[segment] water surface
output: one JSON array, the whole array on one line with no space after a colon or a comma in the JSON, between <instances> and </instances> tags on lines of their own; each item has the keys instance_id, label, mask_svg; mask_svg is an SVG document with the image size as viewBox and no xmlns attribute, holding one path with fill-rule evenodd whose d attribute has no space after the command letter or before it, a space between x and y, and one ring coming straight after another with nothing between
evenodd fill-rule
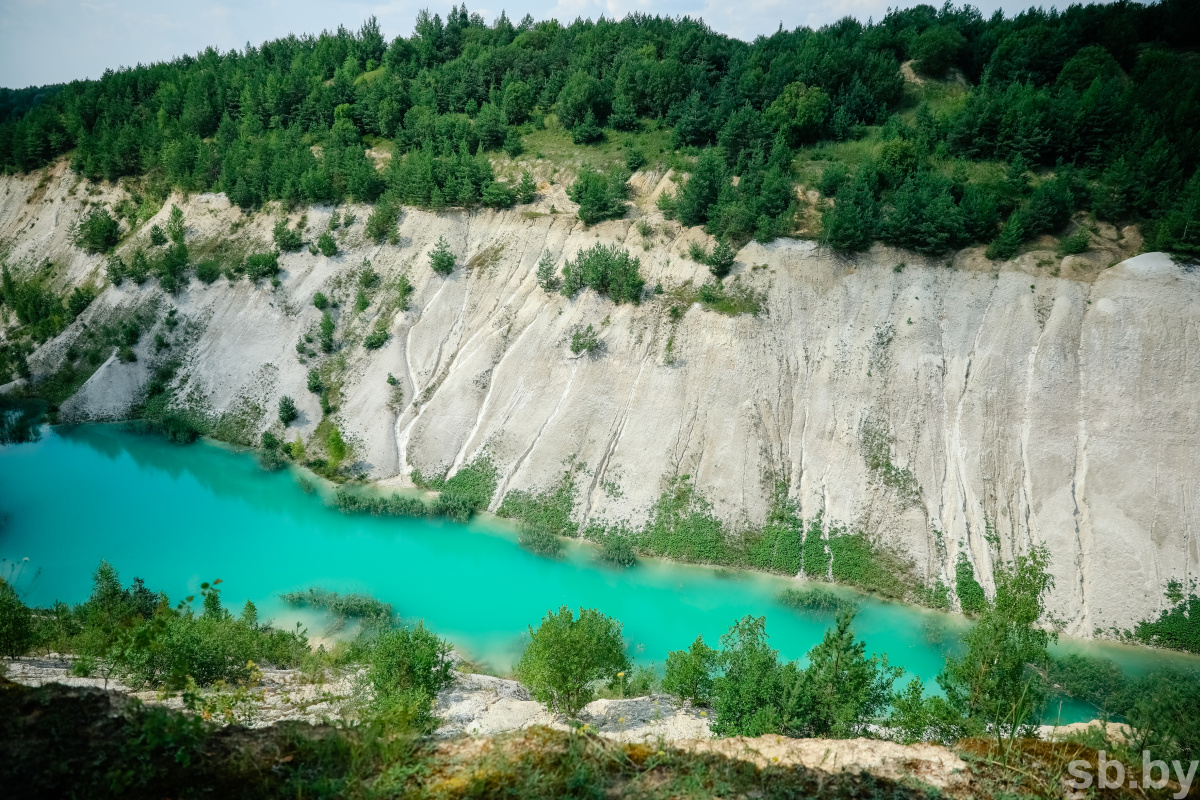
<instances>
[{"instance_id":1,"label":"water surface","mask_svg":"<svg viewBox=\"0 0 1200 800\"><path fill-rule=\"evenodd\" d=\"M779 591L798 582L779 577L646 560L633 569L620 571L595 565L590 546L571 544L562 560L547 560L519 549L513 527L489 517L464 526L446 521L343 514L327 507L321 489L307 491L293 472L264 473L250 454L207 442L182 447L113 426L96 425L48 430L40 442L0 448L0 558L30 561L19 582L30 605L83 601L90 592L91 575L102 557L115 566L126 583L136 576L176 600L198 592L200 582L221 578L225 604L236 611L248 599L279 625L302 618L279 602L279 593L317 585L333 590L366 592L392 604L405 619L420 619L468 655L503 671L518 657L527 627L557 606L593 607L622 621L635 661L661 666L669 650L684 648L700 634L713 646L732 622L746 614L767 615L770 640L786 659L801 658L820 638L833 616L798 613L774 601ZM964 627L962 618L864 597L854 628L872 652L886 653L890 662L931 683ZM1115 660L1137 673L1168 662L1195 667L1197 660L1149 650L1064 640L1059 649L1080 649ZM1068 701L1060 709L1063 722L1092 718L1087 705ZM319 622L309 632L321 634Z\"/></svg>"}]
</instances>

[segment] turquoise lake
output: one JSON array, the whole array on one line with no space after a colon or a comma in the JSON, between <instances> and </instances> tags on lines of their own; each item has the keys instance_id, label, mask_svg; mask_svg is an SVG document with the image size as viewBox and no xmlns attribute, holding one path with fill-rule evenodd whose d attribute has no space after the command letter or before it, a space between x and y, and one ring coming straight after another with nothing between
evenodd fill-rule
<instances>
[{"instance_id":1,"label":"turquoise lake","mask_svg":"<svg viewBox=\"0 0 1200 800\"><path fill-rule=\"evenodd\" d=\"M346 515L327 507L325 489L305 489L296 472L264 472L251 454L204 442L181 447L108 424L46 430L39 442L0 448L0 551L6 575L28 558L16 582L29 605L83 601L90 592L92 573L102 558L114 565L126 584L137 576L175 601L198 592L200 582L221 578L225 605L236 611L248 599L278 625L304 621L313 637L323 634L324 620L303 617L280 602L279 593L316 586L342 592L367 592L391 604L405 620L421 620L471 658L505 671L519 655L527 627L558 606L593 607L622 621L632 655L638 663L662 665L669 650L684 648L700 634L713 646L732 622L747 614L766 615L771 643L787 658L802 658L832 621L832 615L799 613L777 604L775 595L798 582L779 577L646 560L630 570L613 570L595 564L590 546L572 543L561 561L537 557L517 547L515 530L502 521L484 517L466 525L434 520ZM887 653L890 662L931 683L966 622L958 617L864 597L854 628L870 652ZM1168 663L1197 669L1200 660L1151 650L1063 639L1058 651L1077 650L1113 659L1133 673ZM1066 722L1092 718L1090 707L1070 700L1054 704L1045 717Z\"/></svg>"}]
</instances>

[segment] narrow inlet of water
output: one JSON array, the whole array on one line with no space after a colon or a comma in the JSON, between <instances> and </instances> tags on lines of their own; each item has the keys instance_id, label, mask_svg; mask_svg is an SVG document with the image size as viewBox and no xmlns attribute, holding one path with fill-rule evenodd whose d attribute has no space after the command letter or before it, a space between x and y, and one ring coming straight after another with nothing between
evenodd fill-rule
<instances>
[{"instance_id":1,"label":"narrow inlet of water","mask_svg":"<svg viewBox=\"0 0 1200 800\"><path fill-rule=\"evenodd\" d=\"M205 442L182 447L111 424L47 429L39 442L0 448L0 556L14 564L29 559L17 583L29 605L82 602L91 590L91 575L102 558L115 566L125 584L137 577L176 600L198 592L200 582L222 578L222 599L235 613L247 599L280 626L303 620L318 638L324 623L281 604L280 593L317 586L336 591L368 593L392 605L405 620L420 619L470 657L505 671L519 657L528 627L559 606L595 608L621 621L635 662L661 667L669 650L685 648L700 634L713 646L733 621L747 614L766 615L771 644L787 659L802 658L833 621L832 614L800 613L779 604L774 597L797 581L763 574L723 571L650 559L627 571L597 566L589 545L570 543L563 559L549 560L519 549L513 527L492 518L461 525L446 521L343 514L327 507L319 489L306 491L294 472L263 472L251 454ZM870 652L887 653L889 662L931 684L968 623L959 617L862 596L854 628ZM1134 674L1168 664L1196 668L1200 659L1145 649L1065 640L1058 647L1113 659ZM1046 721L1077 721L1094 716L1089 706L1069 700L1050 709Z\"/></svg>"}]
</instances>

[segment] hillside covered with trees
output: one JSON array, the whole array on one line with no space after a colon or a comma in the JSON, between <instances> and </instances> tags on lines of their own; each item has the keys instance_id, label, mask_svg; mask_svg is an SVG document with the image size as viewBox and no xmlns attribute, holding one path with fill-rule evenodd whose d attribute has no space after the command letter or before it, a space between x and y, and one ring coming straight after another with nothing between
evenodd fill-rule
<instances>
[{"instance_id":1,"label":"hillside covered with trees","mask_svg":"<svg viewBox=\"0 0 1200 800\"><path fill-rule=\"evenodd\" d=\"M373 18L358 30L294 36L223 54L212 49L165 63L106 72L100 80L0 94L0 162L7 173L35 170L66 154L77 171L94 180L146 175L145 190L222 191L246 210L276 199L290 205L354 201L433 207L513 204L519 197L517 181L497 178L488 151L519 155L532 133L550 128L584 149L604 139L627 142L627 167L670 158L691 177L661 204L665 212L733 244L801 232L797 183L822 191L820 237L839 249L862 249L875 239L931 253L986 242L991 257L1008 257L1034 235L1061 232L1073 213L1084 209L1102 220L1140 223L1150 248L1200 254L1200 8L1195 0L1169 0L1151 5L1124 2L985 18L973 8L919 6L894 12L867 26L850 18L820 29L781 30L748 44L714 32L701 21L632 15L620 21L511 21L502 14L492 25L460 6L443 18L422 11L411 36L387 41ZM600 178L585 173L575 194L596 219L623 213L621 166ZM638 136L662 131L660 153L642 152ZM367 151L374 147L393 155L383 169ZM901 65L914 69L907 84Z\"/></svg>"}]
</instances>

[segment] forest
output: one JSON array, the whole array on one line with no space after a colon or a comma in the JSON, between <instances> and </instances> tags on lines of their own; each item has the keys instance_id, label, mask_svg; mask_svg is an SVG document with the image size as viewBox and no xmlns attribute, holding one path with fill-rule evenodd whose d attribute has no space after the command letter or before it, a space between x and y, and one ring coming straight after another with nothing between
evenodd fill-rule
<instances>
[{"instance_id":1,"label":"forest","mask_svg":"<svg viewBox=\"0 0 1200 800\"><path fill-rule=\"evenodd\" d=\"M223 192L245 210L276 200L289 206L345 201L431 207L511 206L518 198L515 178L496 175L489 152L517 157L534 131L553 130L583 149L603 140L626 141L628 170L663 155L639 151L639 135L662 131L663 151L691 176L661 203L664 212L734 245L800 232L798 182L825 196L819 236L836 249L863 249L876 239L933 254L985 242L990 257L1009 257L1035 235L1061 233L1078 210L1115 223L1140 225L1150 247L1191 255L1200 254L1200 58L1200 9L1196 0L1171 0L1151 5L1125 2L985 17L971 6L915 6L865 24L848 17L821 29L782 30L746 43L715 32L698 19L631 15L622 20L511 21L503 13L491 24L459 5L445 16L420 12L411 36L387 40L373 17L358 29L283 38L239 51L208 50L169 62L108 71L98 80L0 93L0 164L6 172L30 172L68 154L73 168L92 180L146 175L149 188ZM623 213L624 172L620 164L604 177L584 173L574 194L589 222ZM380 170L375 152L392 156Z\"/></svg>"}]
</instances>

